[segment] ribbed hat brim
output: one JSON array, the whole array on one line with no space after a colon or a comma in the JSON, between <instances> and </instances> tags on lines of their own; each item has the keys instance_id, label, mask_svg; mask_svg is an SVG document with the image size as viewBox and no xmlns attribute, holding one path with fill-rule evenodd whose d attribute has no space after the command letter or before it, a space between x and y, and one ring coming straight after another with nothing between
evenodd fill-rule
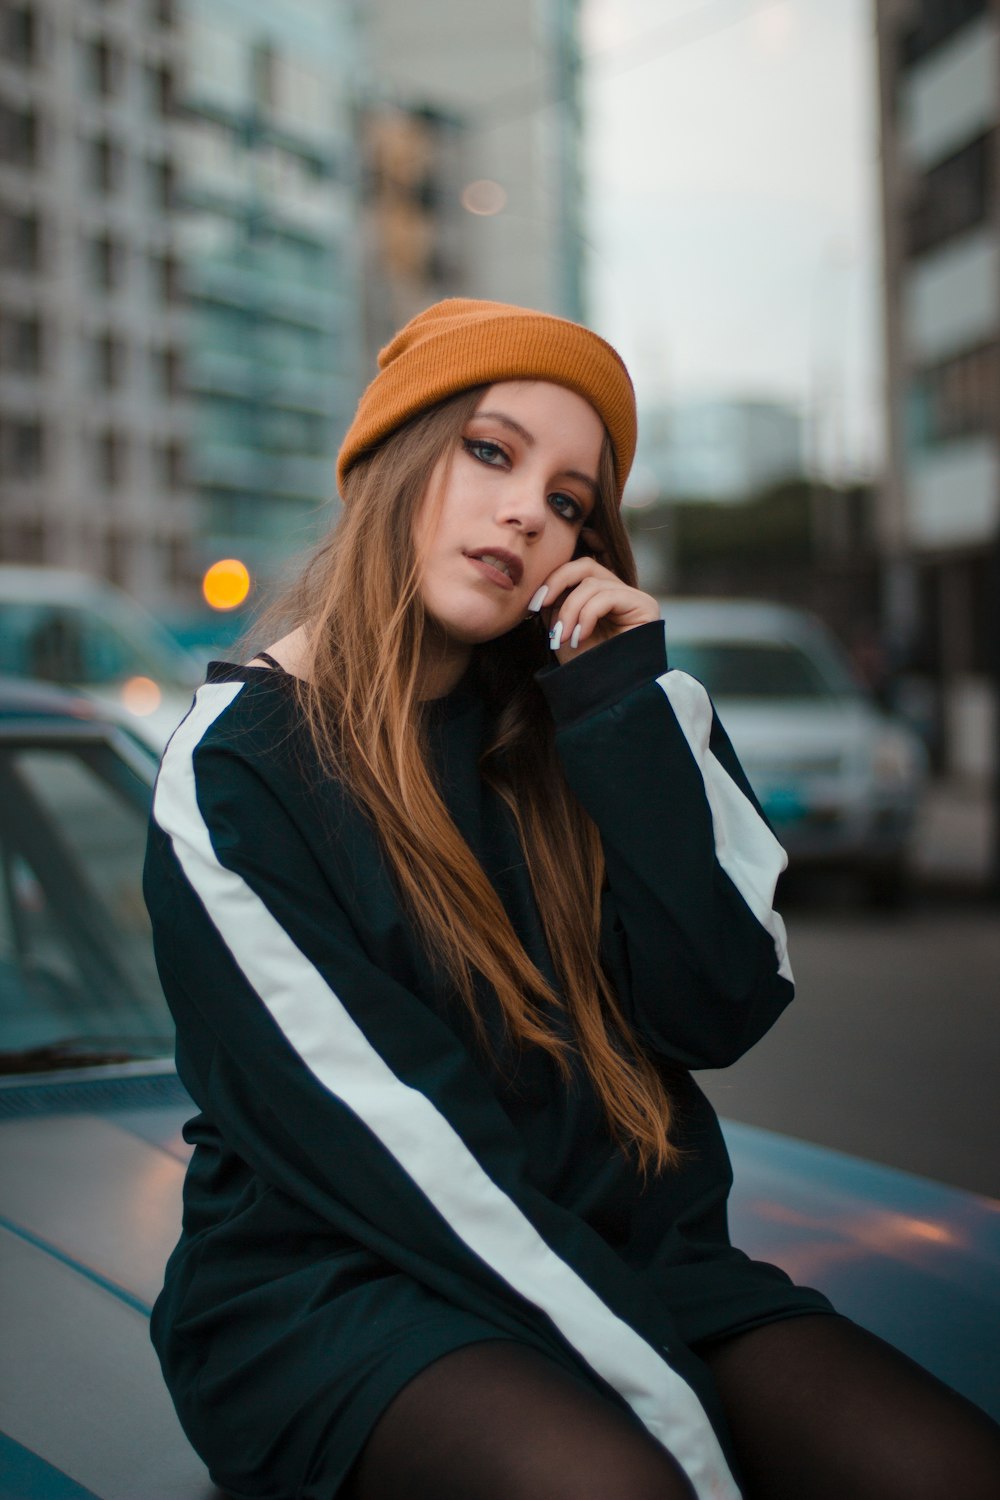
<instances>
[{"instance_id":1,"label":"ribbed hat brim","mask_svg":"<svg viewBox=\"0 0 1000 1500\"><path fill-rule=\"evenodd\" d=\"M455 393L473 386L522 379L548 380L573 390L589 401L604 421L613 447L619 501L634 457L636 438L635 398L629 374L615 350L591 330L568 320L507 304L450 298L431 307L409 322L379 354L380 372L363 393L337 459L337 477L340 485L352 464L410 418Z\"/></svg>"}]
</instances>

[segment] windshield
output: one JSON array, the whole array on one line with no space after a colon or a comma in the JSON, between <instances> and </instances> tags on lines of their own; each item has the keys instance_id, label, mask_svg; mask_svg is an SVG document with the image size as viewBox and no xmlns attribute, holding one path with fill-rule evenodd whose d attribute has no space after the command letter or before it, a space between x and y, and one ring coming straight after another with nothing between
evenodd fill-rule
<instances>
[{"instance_id":1,"label":"windshield","mask_svg":"<svg viewBox=\"0 0 1000 1500\"><path fill-rule=\"evenodd\" d=\"M199 675L196 665L153 620L112 600L101 610L83 605L0 601L0 673L60 684L94 688L120 683L137 676L147 676L165 687L188 688L197 684Z\"/></svg>"},{"instance_id":2,"label":"windshield","mask_svg":"<svg viewBox=\"0 0 1000 1500\"><path fill-rule=\"evenodd\" d=\"M735 697L764 699L827 700L859 691L845 672L838 670L835 661L821 661L795 645L779 642L743 641L699 641L671 638L668 646L669 666L685 671L703 683L713 698Z\"/></svg>"},{"instance_id":3,"label":"windshield","mask_svg":"<svg viewBox=\"0 0 1000 1500\"><path fill-rule=\"evenodd\" d=\"M173 1049L172 1026L155 971L149 922L139 886L150 790L107 742L66 739L52 742L0 743L0 769L4 788L0 816L0 1073L15 1073L170 1055Z\"/></svg>"}]
</instances>

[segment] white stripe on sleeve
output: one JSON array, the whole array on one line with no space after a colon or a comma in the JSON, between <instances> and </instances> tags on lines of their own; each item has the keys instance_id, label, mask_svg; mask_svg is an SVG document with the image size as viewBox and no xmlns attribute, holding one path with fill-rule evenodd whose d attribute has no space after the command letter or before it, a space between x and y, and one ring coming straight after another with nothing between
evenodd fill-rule
<instances>
[{"instance_id":1,"label":"white stripe on sleeve","mask_svg":"<svg viewBox=\"0 0 1000 1500\"><path fill-rule=\"evenodd\" d=\"M703 684L681 670L670 670L657 679L673 710L701 774L713 821L716 854L719 864L734 883L754 916L773 937L780 975L792 982L784 922L773 906L776 882L787 865L787 854L750 801L709 748L713 712L709 696Z\"/></svg>"},{"instance_id":2,"label":"white stripe on sleeve","mask_svg":"<svg viewBox=\"0 0 1000 1500\"><path fill-rule=\"evenodd\" d=\"M289 1043L321 1085L359 1117L471 1251L526 1300L542 1311L594 1371L617 1391L683 1468L700 1500L739 1500L739 1493L713 1429L695 1392L657 1351L602 1301L587 1283L553 1251L521 1209L493 1182L460 1136L424 1094L401 1081L377 1053L328 984L245 881L218 861L197 801L193 757L197 745L217 717L232 703L244 684L230 683L202 686L190 714L175 731L164 757L154 799L154 819L171 839L181 867L241 969Z\"/></svg>"}]
</instances>

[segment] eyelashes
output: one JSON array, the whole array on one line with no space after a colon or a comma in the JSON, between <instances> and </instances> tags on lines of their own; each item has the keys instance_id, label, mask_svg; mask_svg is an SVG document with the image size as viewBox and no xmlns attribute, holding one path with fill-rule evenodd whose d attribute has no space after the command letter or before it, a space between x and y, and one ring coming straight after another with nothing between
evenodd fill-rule
<instances>
[{"instance_id":1,"label":"eyelashes","mask_svg":"<svg viewBox=\"0 0 1000 1500\"><path fill-rule=\"evenodd\" d=\"M501 444L489 439L463 437L461 441L463 449L478 462L487 467L498 468L509 468L511 460L507 451ZM550 508L562 519L571 524L582 522L585 518L585 507L573 494L557 491L547 497Z\"/></svg>"},{"instance_id":2,"label":"eyelashes","mask_svg":"<svg viewBox=\"0 0 1000 1500\"><path fill-rule=\"evenodd\" d=\"M498 444L490 440L470 438L462 438L462 444L464 449L480 462L492 467L501 467L504 461L508 461L508 456L505 450ZM487 458L482 455L487 452L494 456Z\"/></svg>"}]
</instances>

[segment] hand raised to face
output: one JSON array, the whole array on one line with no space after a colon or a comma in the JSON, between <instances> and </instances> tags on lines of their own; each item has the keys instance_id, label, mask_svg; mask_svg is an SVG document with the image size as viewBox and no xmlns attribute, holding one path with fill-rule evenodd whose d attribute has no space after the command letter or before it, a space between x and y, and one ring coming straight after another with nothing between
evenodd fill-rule
<instances>
[{"instance_id":1,"label":"hand raised to face","mask_svg":"<svg viewBox=\"0 0 1000 1500\"><path fill-rule=\"evenodd\" d=\"M659 607L655 598L627 584L592 556L571 559L554 570L532 600L532 607L541 610L550 632L550 645L561 663L570 661L581 652L636 626L659 619Z\"/></svg>"}]
</instances>

